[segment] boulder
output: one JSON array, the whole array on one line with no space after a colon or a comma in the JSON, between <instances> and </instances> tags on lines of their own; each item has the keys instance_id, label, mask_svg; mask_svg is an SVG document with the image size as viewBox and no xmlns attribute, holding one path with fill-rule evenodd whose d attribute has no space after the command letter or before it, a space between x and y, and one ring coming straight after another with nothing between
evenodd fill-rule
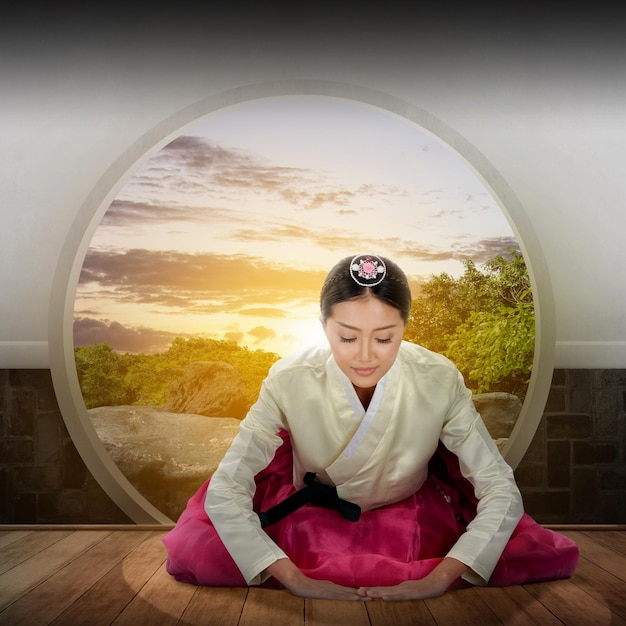
<instances>
[{"instance_id":1,"label":"boulder","mask_svg":"<svg viewBox=\"0 0 626 626\"><path fill-rule=\"evenodd\" d=\"M100 440L116 465L133 486L152 504L163 513L175 521L184 509L188 500L202 484L213 473L239 429L240 420L234 418L176 414L159 408L140 406L114 406L94 408L88 411L93 425Z\"/></svg>"},{"instance_id":2,"label":"boulder","mask_svg":"<svg viewBox=\"0 0 626 626\"><path fill-rule=\"evenodd\" d=\"M475 394L472 399L477 410L480 414L492 438L498 442L500 447L507 441L522 409L522 401L515 395L503 392L491 392L493 393Z\"/></svg>"},{"instance_id":3,"label":"boulder","mask_svg":"<svg viewBox=\"0 0 626 626\"><path fill-rule=\"evenodd\" d=\"M165 409L175 413L194 414L215 417L226 416L243 419L247 413L250 406L246 393L245 385L238 370L229 364L222 362L194 362L187 367L182 376L170 386Z\"/></svg>"}]
</instances>

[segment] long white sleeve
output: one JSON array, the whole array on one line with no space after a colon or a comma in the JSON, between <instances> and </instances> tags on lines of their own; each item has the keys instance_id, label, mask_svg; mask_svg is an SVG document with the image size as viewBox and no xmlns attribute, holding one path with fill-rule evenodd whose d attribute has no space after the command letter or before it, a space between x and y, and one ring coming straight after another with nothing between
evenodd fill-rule
<instances>
[{"instance_id":1,"label":"long white sleeve","mask_svg":"<svg viewBox=\"0 0 626 626\"><path fill-rule=\"evenodd\" d=\"M269 577L262 572L270 565L286 555L262 529L258 516L253 510L252 500L255 490L254 476L269 464L282 440L277 434L280 427L279 414L274 412L275 420L265 420L265 425L261 425L255 415L260 411L272 416L272 409L266 404L272 401L267 393L263 393L257 405L241 424L239 432L211 479L205 501L205 509L218 534L249 585L259 584ZM267 425L273 425L274 429L267 430Z\"/></svg>"},{"instance_id":2,"label":"long white sleeve","mask_svg":"<svg viewBox=\"0 0 626 626\"><path fill-rule=\"evenodd\" d=\"M455 557L472 569L463 578L474 584L483 585L487 583L510 537L523 513L522 497L515 482L512 470L503 458L472 403L470 393L466 390L459 373L458 382L458 396L451 408L450 418L443 428L441 439L445 446L458 456L462 474L474 485L475 496L479 499L476 516L446 556Z\"/></svg>"}]
</instances>

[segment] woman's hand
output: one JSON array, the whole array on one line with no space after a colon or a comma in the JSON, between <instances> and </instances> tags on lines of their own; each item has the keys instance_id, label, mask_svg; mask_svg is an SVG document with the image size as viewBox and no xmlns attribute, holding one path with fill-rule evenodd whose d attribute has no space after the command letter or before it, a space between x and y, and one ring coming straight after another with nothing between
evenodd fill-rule
<instances>
[{"instance_id":1,"label":"woman's hand","mask_svg":"<svg viewBox=\"0 0 626 626\"><path fill-rule=\"evenodd\" d=\"M290 559L283 558L278 560L267 568L268 573L282 583L289 592L296 596L309 598L362 601L371 599L360 594L356 588L345 587L328 581L312 579L303 574Z\"/></svg>"},{"instance_id":2,"label":"woman's hand","mask_svg":"<svg viewBox=\"0 0 626 626\"><path fill-rule=\"evenodd\" d=\"M428 575L422 579L405 581L395 586L363 587L359 588L358 592L362 599L381 599L389 601L424 599L438 597L444 594L451 585L468 569L466 565L454 558L444 558L442 562Z\"/></svg>"}]
</instances>

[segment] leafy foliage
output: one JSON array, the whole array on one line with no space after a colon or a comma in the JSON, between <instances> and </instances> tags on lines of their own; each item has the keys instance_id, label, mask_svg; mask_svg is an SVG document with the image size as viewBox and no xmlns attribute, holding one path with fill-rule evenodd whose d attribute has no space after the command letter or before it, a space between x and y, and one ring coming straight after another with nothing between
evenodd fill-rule
<instances>
[{"instance_id":1,"label":"leafy foliage","mask_svg":"<svg viewBox=\"0 0 626 626\"><path fill-rule=\"evenodd\" d=\"M108 345L103 343L87 347L75 348L75 359L76 369L84 400L88 409L95 406L116 405L127 404L131 397L125 384L125 380L128 370L128 366L125 357L113 351Z\"/></svg>"},{"instance_id":2,"label":"leafy foliage","mask_svg":"<svg viewBox=\"0 0 626 626\"><path fill-rule=\"evenodd\" d=\"M461 370L469 387L475 392L506 391L524 398L532 367L535 337L535 320L531 286L523 256L515 251L510 251L510 258L498 256L484 264L481 271L472 261L465 261L465 273L456 280L444 273L433 277L423 286L421 295L414 300L405 338L449 357Z\"/></svg>"},{"instance_id":3,"label":"leafy foliage","mask_svg":"<svg viewBox=\"0 0 626 626\"><path fill-rule=\"evenodd\" d=\"M170 384L180 377L189 364L196 361L222 361L230 364L239 371L245 384L248 397L252 402L258 395L261 384L271 366L279 357L274 353L237 346L236 342L197 338L186 339L176 338L165 352L154 354L120 354L115 352L106 344L75 348L75 356L77 373L85 404L88 408L126 404L154 406L165 406Z\"/></svg>"}]
</instances>

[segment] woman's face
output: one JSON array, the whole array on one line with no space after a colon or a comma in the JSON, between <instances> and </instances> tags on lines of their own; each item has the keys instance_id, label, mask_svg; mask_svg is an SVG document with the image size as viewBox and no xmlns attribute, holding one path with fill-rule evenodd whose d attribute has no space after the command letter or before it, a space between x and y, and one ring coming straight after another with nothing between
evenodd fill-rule
<instances>
[{"instance_id":1,"label":"woman's face","mask_svg":"<svg viewBox=\"0 0 626 626\"><path fill-rule=\"evenodd\" d=\"M372 296L365 296L333 305L332 315L327 318L324 327L335 360L342 371L350 380L357 389L366 389L374 387L393 365L401 344L405 325L399 310Z\"/></svg>"}]
</instances>

